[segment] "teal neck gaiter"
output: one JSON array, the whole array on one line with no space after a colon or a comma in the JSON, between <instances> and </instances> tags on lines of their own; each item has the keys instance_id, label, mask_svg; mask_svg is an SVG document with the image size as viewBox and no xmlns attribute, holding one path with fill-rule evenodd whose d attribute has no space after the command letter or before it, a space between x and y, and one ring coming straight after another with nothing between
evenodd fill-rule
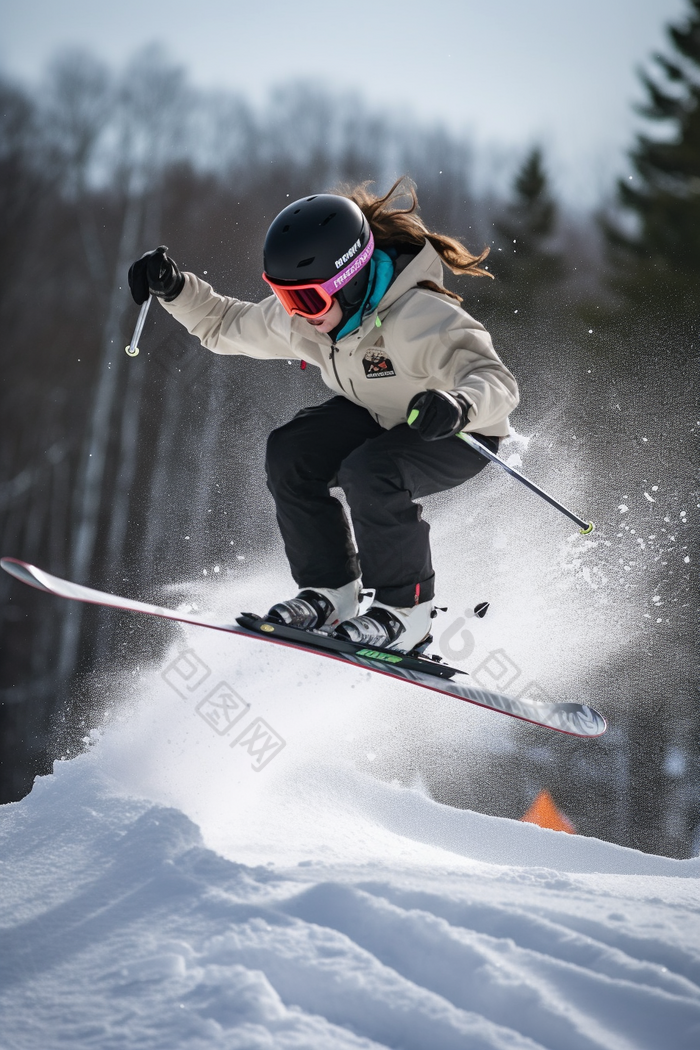
<instances>
[{"instance_id":1,"label":"teal neck gaiter","mask_svg":"<svg viewBox=\"0 0 700 1050\"><path fill-rule=\"evenodd\" d=\"M370 262L370 276L366 295L358 309L348 320L336 336L336 340L339 340L359 327L365 315L369 314L376 308L392 282L394 274L394 263L387 253L379 249L375 249Z\"/></svg>"}]
</instances>

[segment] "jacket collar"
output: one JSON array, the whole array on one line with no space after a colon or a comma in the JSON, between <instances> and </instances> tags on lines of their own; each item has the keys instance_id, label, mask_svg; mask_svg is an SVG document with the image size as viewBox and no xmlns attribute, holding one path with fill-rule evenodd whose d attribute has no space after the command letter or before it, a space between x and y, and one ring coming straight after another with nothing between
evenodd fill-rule
<instances>
[{"instance_id":1,"label":"jacket collar","mask_svg":"<svg viewBox=\"0 0 700 1050\"><path fill-rule=\"evenodd\" d=\"M430 280L441 285L443 281L443 269L440 257L429 241L426 242L422 249L400 273L390 286L378 305L378 311L380 316L402 296L417 285L421 280Z\"/></svg>"}]
</instances>

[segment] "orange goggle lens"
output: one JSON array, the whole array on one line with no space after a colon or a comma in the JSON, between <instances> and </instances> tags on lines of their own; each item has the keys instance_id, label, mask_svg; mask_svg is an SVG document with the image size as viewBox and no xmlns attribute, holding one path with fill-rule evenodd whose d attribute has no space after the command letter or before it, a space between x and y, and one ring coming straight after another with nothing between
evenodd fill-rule
<instances>
[{"instance_id":1,"label":"orange goggle lens","mask_svg":"<svg viewBox=\"0 0 700 1050\"><path fill-rule=\"evenodd\" d=\"M263 272L262 277L275 293L288 314L297 315L309 319L317 319L325 315L333 305L333 297L319 284L308 284L291 286L281 285L274 282Z\"/></svg>"}]
</instances>

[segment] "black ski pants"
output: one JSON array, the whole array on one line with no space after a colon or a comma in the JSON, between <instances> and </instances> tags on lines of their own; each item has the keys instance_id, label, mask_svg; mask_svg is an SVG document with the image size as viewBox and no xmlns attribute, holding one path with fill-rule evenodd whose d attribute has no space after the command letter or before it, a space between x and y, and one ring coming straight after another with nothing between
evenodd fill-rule
<instances>
[{"instance_id":1,"label":"black ski pants","mask_svg":"<svg viewBox=\"0 0 700 1050\"><path fill-rule=\"evenodd\" d=\"M268 438L266 465L268 486L275 500L278 521L293 577L300 587L319 586L337 588L361 576L365 587L375 589L378 600L401 608L434 598L434 574L431 560L428 523L422 519L422 507L413 500L457 486L481 471L489 462L457 437L428 442L404 423L389 430L382 428L367 410L338 395L323 404L301 410L290 422L273 431ZM341 503L328 491L335 485L343 489L350 508L357 550ZM475 435L496 452L499 439Z\"/></svg>"}]
</instances>

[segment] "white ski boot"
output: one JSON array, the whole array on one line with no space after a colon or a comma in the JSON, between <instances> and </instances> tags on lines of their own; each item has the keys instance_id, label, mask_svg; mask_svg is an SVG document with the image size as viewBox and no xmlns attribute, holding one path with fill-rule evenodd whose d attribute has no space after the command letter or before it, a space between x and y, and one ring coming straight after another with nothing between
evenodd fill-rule
<instances>
[{"instance_id":1,"label":"white ski boot","mask_svg":"<svg viewBox=\"0 0 700 1050\"><path fill-rule=\"evenodd\" d=\"M332 636L369 647L394 649L407 654L429 639L430 634L433 606L431 601L405 608L393 607L375 600L366 613L345 620L332 632Z\"/></svg>"},{"instance_id":2,"label":"white ski boot","mask_svg":"<svg viewBox=\"0 0 700 1050\"><path fill-rule=\"evenodd\" d=\"M267 614L267 619L274 623L279 623L305 630L321 630L328 634L343 621L355 617L359 611L361 584L359 578L337 589L322 587L306 587L294 598L273 605Z\"/></svg>"}]
</instances>

